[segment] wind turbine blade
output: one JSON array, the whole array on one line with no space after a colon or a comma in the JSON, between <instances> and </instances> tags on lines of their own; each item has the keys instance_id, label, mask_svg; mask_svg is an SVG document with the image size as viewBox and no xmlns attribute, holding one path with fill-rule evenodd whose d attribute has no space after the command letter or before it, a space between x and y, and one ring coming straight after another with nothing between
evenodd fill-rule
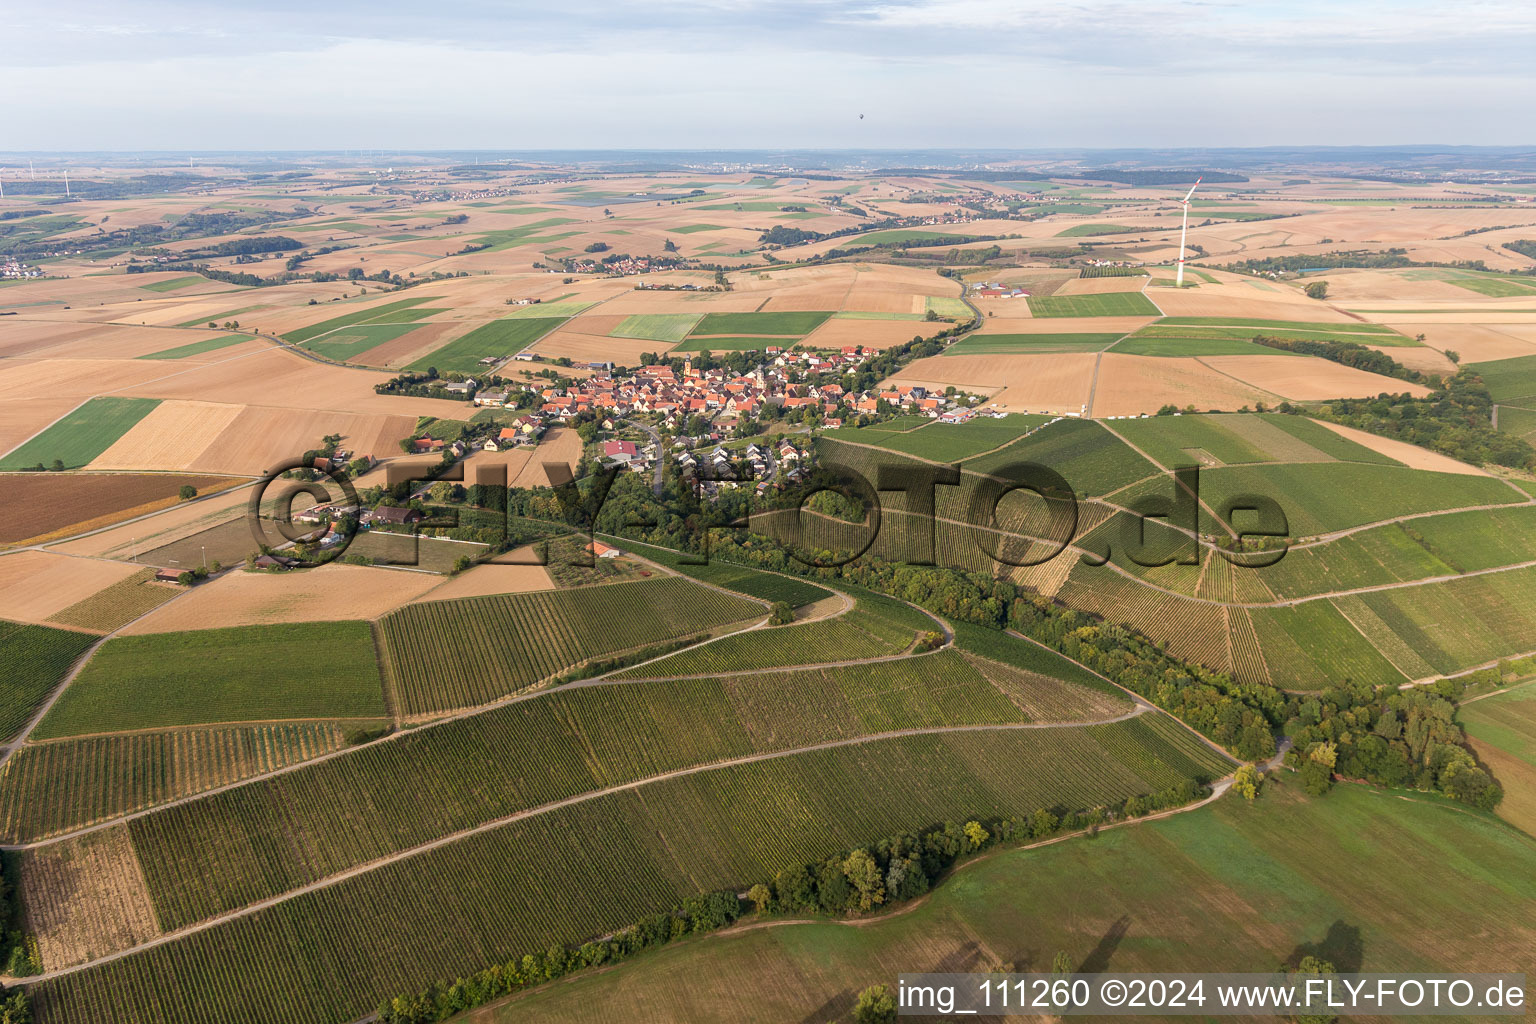
<instances>
[{"instance_id":1,"label":"wind turbine blade","mask_svg":"<svg viewBox=\"0 0 1536 1024\"><path fill-rule=\"evenodd\" d=\"M1197 177L1196 182L1192 185L1183 202L1183 203L1187 205L1194 192L1203 179L1203 177Z\"/></svg>"}]
</instances>

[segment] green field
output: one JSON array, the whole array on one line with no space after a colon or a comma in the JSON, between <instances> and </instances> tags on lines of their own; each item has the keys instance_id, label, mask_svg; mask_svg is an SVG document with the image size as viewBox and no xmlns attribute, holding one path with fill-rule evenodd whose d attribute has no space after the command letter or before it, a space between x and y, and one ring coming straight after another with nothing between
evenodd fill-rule
<instances>
[{"instance_id":1,"label":"green field","mask_svg":"<svg viewBox=\"0 0 1536 1024\"><path fill-rule=\"evenodd\" d=\"M206 279L197 275L191 275L139 286L141 289L156 292L168 292L182 289L196 284L203 283Z\"/></svg>"},{"instance_id":2,"label":"green field","mask_svg":"<svg viewBox=\"0 0 1536 1024\"><path fill-rule=\"evenodd\" d=\"M1133 336L1123 340L1114 346L1115 353L1156 357L1183 357L1229 355L1293 355L1297 354L1262 346L1246 341L1169 337L1147 338Z\"/></svg>"},{"instance_id":3,"label":"green field","mask_svg":"<svg viewBox=\"0 0 1536 1024\"><path fill-rule=\"evenodd\" d=\"M1523 356L1513 358L1473 364L1472 369L1479 374L1496 402L1513 402L1536 395L1536 356Z\"/></svg>"},{"instance_id":4,"label":"green field","mask_svg":"<svg viewBox=\"0 0 1536 1024\"><path fill-rule=\"evenodd\" d=\"M709 224L692 224L669 228L668 230L674 233L681 233L688 234L700 232L727 230L727 228L722 226Z\"/></svg>"},{"instance_id":5,"label":"green field","mask_svg":"<svg viewBox=\"0 0 1536 1024\"><path fill-rule=\"evenodd\" d=\"M1175 317L1160 318L1155 326L1164 327L1235 327L1249 329L1254 333L1267 333L1285 331L1342 332L1376 334L1403 337L1390 327L1364 322L1325 322L1291 321L1238 317Z\"/></svg>"},{"instance_id":6,"label":"green field","mask_svg":"<svg viewBox=\"0 0 1536 1024\"><path fill-rule=\"evenodd\" d=\"M211 723L295 719L379 718L384 715L383 695L370 627L365 621L266 625L117 637L102 645L37 728L39 739Z\"/></svg>"},{"instance_id":7,"label":"green field","mask_svg":"<svg viewBox=\"0 0 1536 1024\"><path fill-rule=\"evenodd\" d=\"M1147 973L1195 970L1261 973L1309 952L1332 961L1339 971L1430 972L1448 968L1487 971L1528 969L1527 909L1536 898L1536 845L1514 830L1440 802L1345 786L1321 800L1303 797L1294 782L1267 790L1254 805L1229 797L1210 807L1045 848L995 854L946 880L919 908L855 927L827 920L732 932L663 948L611 970L591 972L510 999L469 1017L476 1024L574 1024L625 1017L636 1006L671 1024L725 1024L803 1020L806 1006L817 1006L820 1020L848 1020L858 991L876 982L895 988L898 971L990 971L1007 962L1016 971L1045 971L1058 949L1078 968ZM1391 878L1413 878L1413 899L1394 895Z\"/></svg>"},{"instance_id":8,"label":"green field","mask_svg":"<svg viewBox=\"0 0 1536 1024\"><path fill-rule=\"evenodd\" d=\"M1141 228L1109 223L1089 223L1074 225L1056 233L1055 237L1088 237L1102 235L1132 233L1138 231L1154 231L1158 229Z\"/></svg>"},{"instance_id":9,"label":"green field","mask_svg":"<svg viewBox=\"0 0 1536 1024\"><path fill-rule=\"evenodd\" d=\"M682 342L701 318L701 314L634 314L627 317L611 332L609 336L673 342Z\"/></svg>"},{"instance_id":10,"label":"green field","mask_svg":"<svg viewBox=\"0 0 1536 1024\"><path fill-rule=\"evenodd\" d=\"M833 314L829 311L793 311L781 312L710 313L702 317L691 333L694 338L712 335L747 335L802 336L816 329Z\"/></svg>"},{"instance_id":11,"label":"green field","mask_svg":"<svg viewBox=\"0 0 1536 1024\"><path fill-rule=\"evenodd\" d=\"M962 298L946 296L926 296L925 301L925 312L931 312L938 316L961 320L969 320L975 317L975 312Z\"/></svg>"},{"instance_id":12,"label":"green field","mask_svg":"<svg viewBox=\"0 0 1536 1024\"><path fill-rule=\"evenodd\" d=\"M1111 293L1065 296L1032 296L1027 299L1032 314L1038 318L1111 316L1158 316L1159 311L1155 304L1140 292L1117 292Z\"/></svg>"},{"instance_id":13,"label":"green field","mask_svg":"<svg viewBox=\"0 0 1536 1024\"><path fill-rule=\"evenodd\" d=\"M510 320L527 319L566 318L574 316L591 307L594 303L577 301L556 301L536 303L516 309L500 318Z\"/></svg>"},{"instance_id":14,"label":"green field","mask_svg":"<svg viewBox=\"0 0 1536 1024\"><path fill-rule=\"evenodd\" d=\"M1043 429L999 451L967 462L964 467L967 472L984 473L1017 462L1034 462L1048 467L1061 474L1078 495L1099 496L1158 473L1158 469L1098 423L1090 420L1066 419Z\"/></svg>"},{"instance_id":15,"label":"green field","mask_svg":"<svg viewBox=\"0 0 1536 1024\"><path fill-rule=\"evenodd\" d=\"M250 336L240 335L227 335L179 346L137 357L141 359L163 360L183 358L229 347L251 340Z\"/></svg>"},{"instance_id":16,"label":"green field","mask_svg":"<svg viewBox=\"0 0 1536 1024\"><path fill-rule=\"evenodd\" d=\"M940 245L950 241L960 245L959 240L962 236L951 233L912 229L889 229L875 232L861 236L847 243L851 245L896 245L912 243Z\"/></svg>"},{"instance_id":17,"label":"green field","mask_svg":"<svg viewBox=\"0 0 1536 1024\"><path fill-rule=\"evenodd\" d=\"M475 236L475 241L489 247L484 251L497 252L539 240L533 237L541 230L575 222L574 218L554 217L534 222L514 228L489 231ZM533 210L519 209L516 213L533 213Z\"/></svg>"},{"instance_id":18,"label":"green field","mask_svg":"<svg viewBox=\"0 0 1536 1024\"><path fill-rule=\"evenodd\" d=\"M1354 325L1336 325L1334 330L1326 330L1299 324L1291 325L1272 320L1261 326L1191 325L1171 322L1166 319L1140 328L1127 341L1170 339L1209 342L1247 342L1257 335L1273 336L1286 339L1349 343L1386 347L1418 347L1418 342L1400 334L1372 329L1356 331ZM1375 326L1361 324L1362 329Z\"/></svg>"},{"instance_id":19,"label":"green field","mask_svg":"<svg viewBox=\"0 0 1536 1024\"><path fill-rule=\"evenodd\" d=\"M961 461L1013 442L1023 434L1045 423L1049 417L1033 414L1011 414L1002 418L980 417L958 424L948 424L930 420L927 425L906 432L860 437L857 430L850 432L834 432L831 436L878 445L883 448L932 461L951 463Z\"/></svg>"},{"instance_id":20,"label":"green field","mask_svg":"<svg viewBox=\"0 0 1536 1024\"><path fill-rule=\"evenodd\" d=\"M269 308L263 305L255 305L236 309L187 321L176 325L183 328L204 326L210 323L221 323L229 319L245 313Z\"/></svg>"},{"instance_id":21,"label":"green field","mask_svg":"<svg viewBox=\"0 0 1536 1024\"><path fill-rule=\"evenodd\" d=\"M359 875L156 948L43 983L34 990L40 1024L69 1020L153 1019L160 1024L223 1024L230 1006L281 1007L281 1018L338 1024L369 1014L383 999L534 950L606 933L701 890L742 886L792 863L804 863L894 832L942 821L1031 813L1040 807L1090 807L1168 788L1189 777L1221 775L1229 765L1161 715L1111 725L899 738L697 773L549 811ZM157 857L146 845L137 853L161 893L161 875L198 870L175 854ZM136 846L159 818L175 816L178 809L133 822ZM250 838L276 839L267 821ZM156 900L162 922L180 916Z\"/></svg>"},{"instance_id":22,"label":"green field","mask_svg":"<svg viewBox=\"0 0 1536 1024\"><path fill-rule=\"evenodd\" d=\"M7 741L20 732L65 675L76 658L99 638L93 634L0 620L0 662L7 667L0 679L0 742Z\"/></svg>"},{"instance_id":23,"label":"green field","mask_svg":"<svg viewBox=\"0 0 1536 1024\"><path fill-rule=\"evenodd\" d=\"M1053 334L970 334L945 349L944 356L1018 354L1056 352L1100 351L1108 347L1123 336L1117 333L1057 333Z\"/></svg>"},{"instance_id":24,"label":"green field","mask_svg":"<svg viewBox=\"0 0 1536 1024\"><path fill-rule=\"evenodd\" d=\"M1506 791L1498 810L1499 815L1529 833L1536 829L1536 688L1525 682L1505 693L1462 704L1457 715L1472 740L1480 760L1489 766Z\"/></svg>"},{"instance_id":25,"label":"green field","mask_svg":"<svg viewBox=\"0 0 1536 1024\"><path fill-rule=\"evenodd\" d=\"M797 665L895 656L910 648L919 633L939 630L938 624L926 615L892 599L859 592L855 608L831 618L733 634L614 675L618 679L642 679L727 673Z\"/></svg>"},{"instance_id":26,"label":"green field","mask_svg":"<svg viewBox=\"0 0 1536 1024\"><path fill-rule=\"evenodd\" d=\"M403 715L419 716L487 703L590 659L707 631L727 623L757 618L766 613L761 604L703 588L679 577L566 590L425 602L405 606L380 620L399 707Z\"/></svg>"},{"instance_id":27,"label":"green field","mask_svg":"<svg viewBox=\"0 0 1536 1024\"><path fill-rule=\"evenodd\" d=\"M491 357L505 359L525 349L567 321L560 318L509 318L505 317L480 326L410 364L405 369L420 371L434 366L440 371L474 372L481 369L480 360Z\"/></svg>"},{"instance_id":28,"label":"green field","mask_svg":"<svg viewBox=\"0 0 1536 1024\"><path fill-rule=\"evenodd\" d=\"M391 314L432 301L436 297L417 297L356 310L283 334L283 339L292 344L301 344L340 328L366 323L389 322L383 319Z\"/></svg>"},{"instance_id":29,"label":"green field","mask_svg":"<svg viewBox=\"0 0 1536 1024\"><path fill-rule=\"evenodd\" d=\"M614 539L646 558L656 561L690 578L771 602L783 601L796 608L833 596L831 591L805 581L714 559L704 564L686 564L677 552L623 538Z\"/></svg>"},{"instance_id":30,"label":"green field","mask_svg":"<svg viewBox=\"0 0 1536 1024\"><path fill-rule=\"evenodd\" d=\"M160 399L100 397L90 399L0 459L0 470L28 469L39 463L49 467L57 459L68 469L83 467L99 456L160 404Z\"/></svg>"},{"instance_id":31,"label":"green field","mask_svg":"<svg viewBox=\"0 0 1536 1024\"><path fill-rule=\"evenodd\" d=\"M789 336L734 336L690 337L668 350L670 354L680 354L692 352L760 351L770 347L788 349L796 346L802 339L798 334Z\"/></svg>"},{"instance_id":32,"label":"green field","mask_svg":"<svg viewBox=\"0 0 1536 1024\"><path fill-rule=\"evenodd\" d=\"M1281 414L1189 414L1120 420L1113 423L1111 428L1165 467L1205 461L1193 453L1199 451L1224 464L1245 464L1275 462L1327 462L1335 459L1390 465L1398 464L1304 417Z\"/></svg>"},{"instance_id":33,"label":"green field","mask_svg":"<svg viewBox=\"0 0 1536 1024\"><path fill-rule=\"evenodd\" d=\"M372 323L341 328L309 342L305 347L323 357L339 361L349 361L374 348L417 330L417 325L410 324Z\"/></svg>"}]
</instances>

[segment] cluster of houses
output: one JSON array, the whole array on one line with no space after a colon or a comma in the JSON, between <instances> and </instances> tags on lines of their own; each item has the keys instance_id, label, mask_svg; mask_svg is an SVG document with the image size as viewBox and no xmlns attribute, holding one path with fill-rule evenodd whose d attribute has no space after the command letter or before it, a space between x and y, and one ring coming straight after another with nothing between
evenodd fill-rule
<instances>
[{"instance_id":1,"label":"cluster of houses","mask_svg":"<svg viewBox=\"0 0 1536 1024\"><path fill-rule=\"evenodd\" d=\"M11 280L34 278L40 278L44 276L43 269L39 266L29 266L21 263L14 258L8 258L5 262L0 264L0 279Z\"/></svg>"},{"instance_id":2,"label":"cluster of houses","mask_svg":"<svg viewBox=\"0 0 1536 1024\"><path fill-rule=\"evenodd\" d=\"M985 283L975 289L976 296L983 298L997 298L1001 299L1026 298L1031 294L1028 290L1018 287L1008 286L997 283Z\"/></svg>"},{"instance_id":3,"label":"cluster of houses","mask_svg":"<svg viewBox=\"0 0 1536 1024\"><path fill-rule=\"evenodd\" d=\"M501 427L494 436L463 438L451 442L428 435L413 439L413 454L430 454L446 452L457 458L462 458L474 451L499 452L511 450L521 446L535 446L545 430L545 422L541 416L530 413L517 417L510 425Z\"/></svg>"}]
</instances>

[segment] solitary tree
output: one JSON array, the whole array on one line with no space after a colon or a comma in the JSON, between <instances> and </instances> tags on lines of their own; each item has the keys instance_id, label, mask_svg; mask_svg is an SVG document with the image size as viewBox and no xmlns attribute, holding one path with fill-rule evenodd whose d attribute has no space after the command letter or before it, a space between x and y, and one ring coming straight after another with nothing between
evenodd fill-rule
<instances>
[{"instance_id":1,"label":"solitary tree","mask_svg":"<svg viewBox=\"0 0 1536 1024\"><path fill-rule=\"evenodd\" d=\"M1250 801L1254 800L1258 794L1261 779L1260 772L1252 765L1244 765L1239 767L1235 775L1233 786L1234 791Z\"/></svg>"},{"instance_id":2,"label":"solitary tree","mask_svg":"<svg viewBox=\"0 0 1536 1024\"><path fill-rule=\"evenodd\" d=\"M853 1017L855 1024L894 1024L897 1018L897 1009L894 997L885 985L875 985L867 988L859 993Z\"/></svg>"},{"instance_id":3,"label":"solitary tree","mask_svg":"<svg viewBox=\"0 0 1536 1024\"><path fill-rule=\"evenodd\" d=\"M196 487L189 484L185 484L180 487L178 493L180 500L189 500L196 497L198 493Z\"/></svg>"},{"instance_id":4,"label":"solitary tree","mask_svg":"<svg viewBox=\"0 0 1536 1024\"><path fill-rule=\"evenodd\" d=\"M1315 281L1306 285L1305 290L1305 294L1310 298L1318 300L1326 299L1328 292L1328 282L1324 281Z\"/></svg>"}]
</instances>

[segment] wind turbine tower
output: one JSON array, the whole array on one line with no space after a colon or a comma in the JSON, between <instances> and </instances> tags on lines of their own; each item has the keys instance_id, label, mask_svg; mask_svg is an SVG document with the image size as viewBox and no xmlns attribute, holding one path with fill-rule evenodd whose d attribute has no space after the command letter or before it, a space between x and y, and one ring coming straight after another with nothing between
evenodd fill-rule
<instances>
[{"instance_id":1,"label":"wind turbine tower","mask_svg":"<svg viewBox=\"0 0 1536 1024\"><path fill-rule=\"evenodd\" d=\"M66 198L71 195L70 189L67 168L64 172L64 183L66 191Z\"/></svg>"},{"instance_id":2,"label":"wind turbine tower","mask_svg":"<svg viewBox=\"0 0 1536 1024\"><path fill-rule=\"evenodd\" d=\"M1183 283L1188 220L1191 197L1203 178L1198 176L1196 181L1182 201L1183 214L1181 232L1180 254L1178 259L1176 277L1176 287L1182 288Z\"/></svg>"}]
</instances>

